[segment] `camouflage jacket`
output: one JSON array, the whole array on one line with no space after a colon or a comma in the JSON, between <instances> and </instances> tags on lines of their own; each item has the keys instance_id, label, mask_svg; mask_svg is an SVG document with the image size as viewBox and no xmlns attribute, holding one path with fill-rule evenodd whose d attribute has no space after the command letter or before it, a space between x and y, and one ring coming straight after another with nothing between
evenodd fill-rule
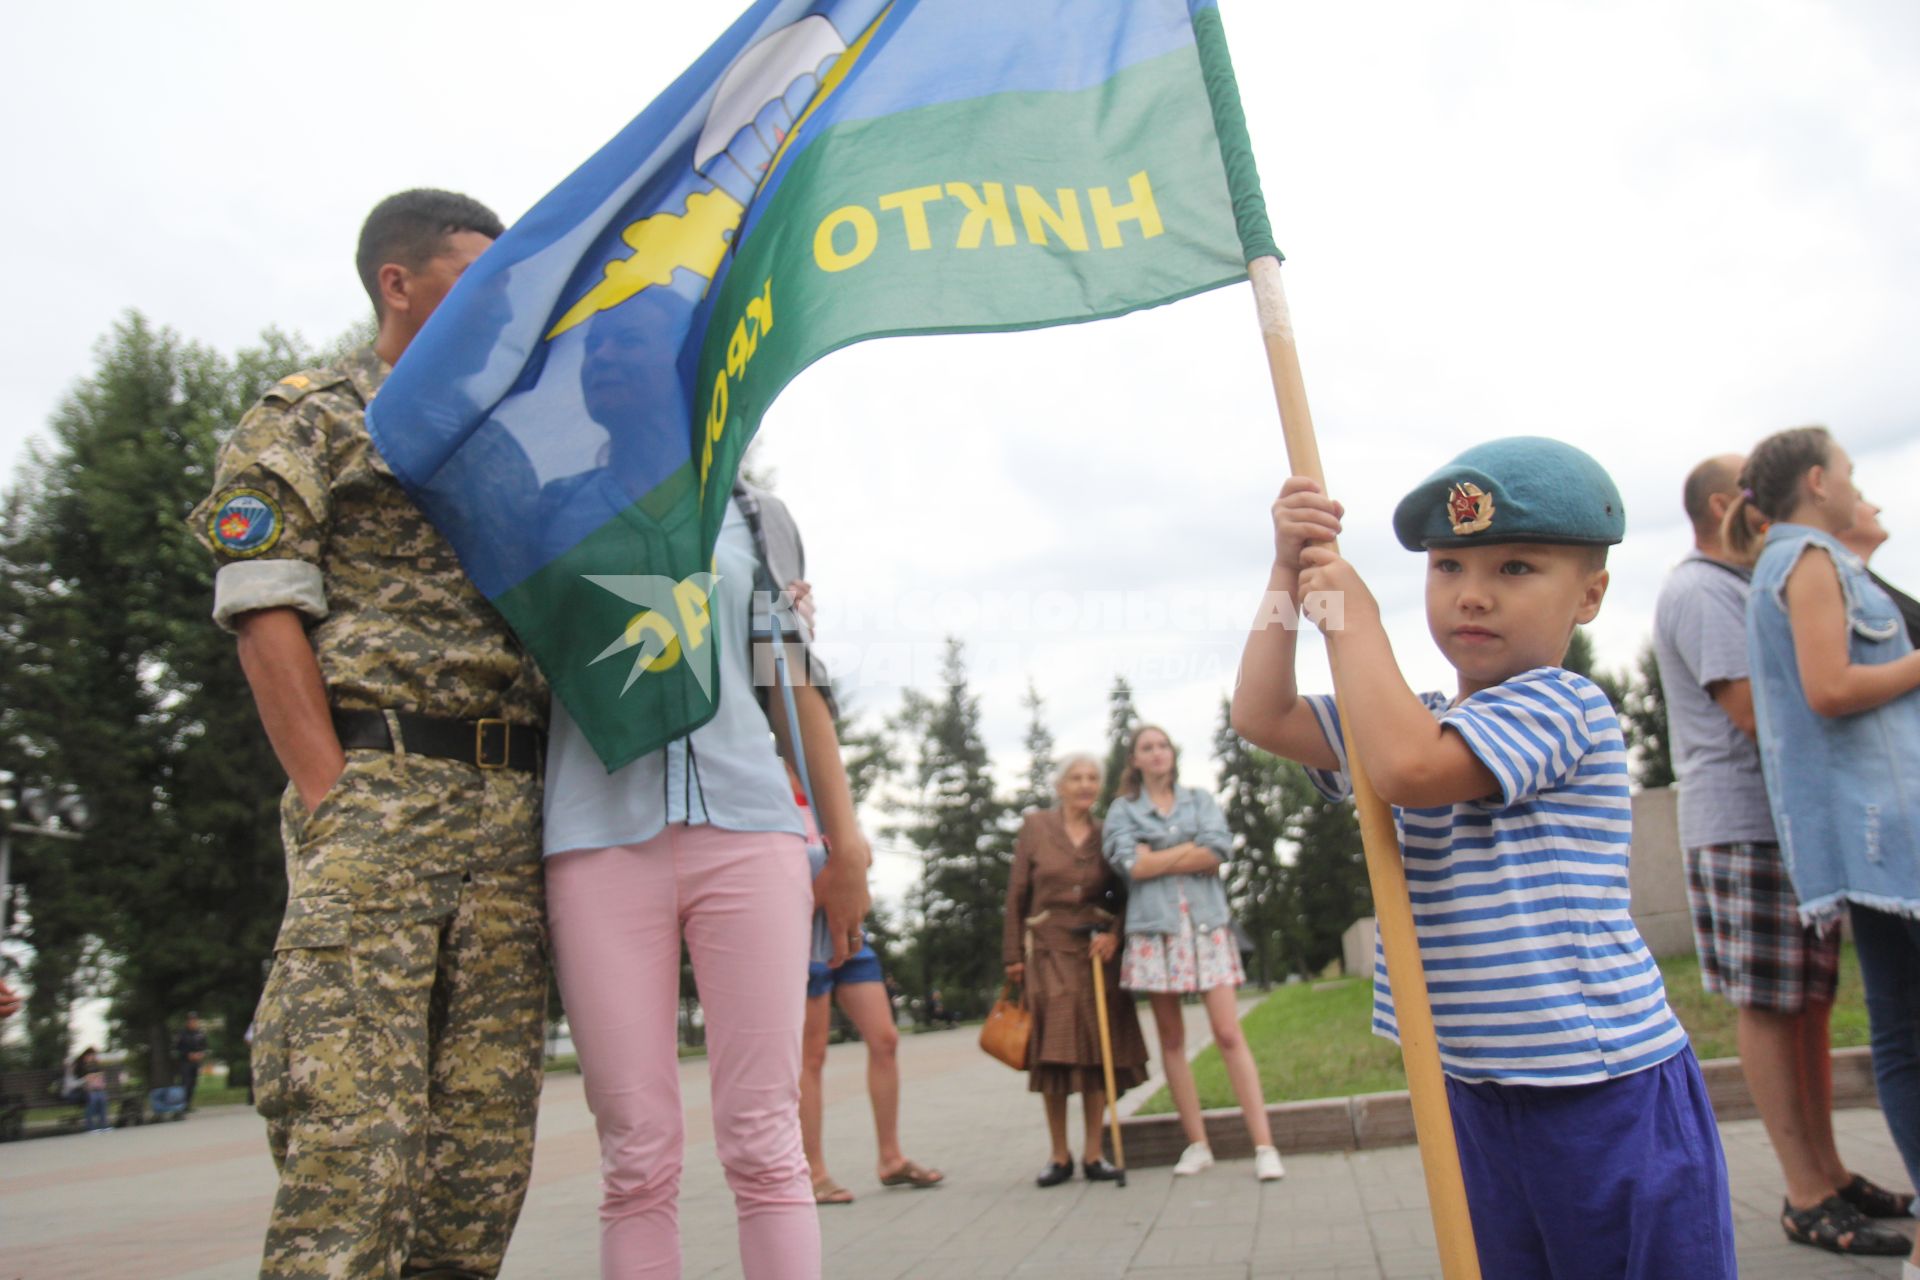
<instances>
[{"instance_id":1,"label":"camouflage jacket","mask_svg":"<svg viewBox=\"0 0 1920 1280\"><path fill-rule=\"evenodd\" d=\"M362 348L333 368L306 371L282 379L244 416L219 454L212 492L189 517L194 533L216 556L214 620L225 627L247 610L290 606L304 615L331 703L343 709L394 709L459 719L494 717L544 727L550 701L546 682L501 617L465 575L449 543L407 496L375 448L365 426L364 410L390 370L370 348Z\"/></svg>"}]
</instances>

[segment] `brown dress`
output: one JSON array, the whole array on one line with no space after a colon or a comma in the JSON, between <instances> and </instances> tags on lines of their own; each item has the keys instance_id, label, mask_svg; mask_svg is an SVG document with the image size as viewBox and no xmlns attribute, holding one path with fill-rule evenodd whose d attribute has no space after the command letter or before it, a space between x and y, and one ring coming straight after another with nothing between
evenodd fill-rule
<instances>
[{"instance_id":1,"label":"brown dress","mask_svg":"<svg viewBox=\"0 0 1920 1280\"><path fill-rule=\"evenodd\" d=\"M1003 961L1026 964L1025 994L1033 1017L1029 1056L1029 1091L1062 1094L1105 1090L1092 968L1086 935L1073 930L1096 923L1119 930L1122 923L1098 905L1107 889L1119 881L1101 854L1101 824L1092 821L1088 839L1076 845L1067 836L1063 815L1056 808L1027 812L1015 845L1004 932ZM1146 1079L1147 1050L1131 997L1119 991L1117 956L1105 965L1106 993L1116 1089L1122 1092Z\"/></svg>"}]
</instances>

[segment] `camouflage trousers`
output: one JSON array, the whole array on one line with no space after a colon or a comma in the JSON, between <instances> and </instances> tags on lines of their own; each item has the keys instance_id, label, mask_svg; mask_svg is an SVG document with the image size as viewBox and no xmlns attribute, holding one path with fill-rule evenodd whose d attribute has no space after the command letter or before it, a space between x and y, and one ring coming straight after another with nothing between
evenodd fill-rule
<instances>
[{"instance_id":1,"label":"camouflage trousers","mask_svg":"<svg viewBox=\"0 0 1920 1280\"><path fill-rule=\"evenodd\" d=\"M291 895L257 1017L253 1053L257 1100L280 1176L264 1251L262 1277L341 1280L408 1276L491 1277L498 1272L527 1188L539 1089L548 976L540 854L539 780L525 772L484 771L452 761L355 750L339 783L310 815L290 787L281 809Z\"/></svg>"}]
</instances>

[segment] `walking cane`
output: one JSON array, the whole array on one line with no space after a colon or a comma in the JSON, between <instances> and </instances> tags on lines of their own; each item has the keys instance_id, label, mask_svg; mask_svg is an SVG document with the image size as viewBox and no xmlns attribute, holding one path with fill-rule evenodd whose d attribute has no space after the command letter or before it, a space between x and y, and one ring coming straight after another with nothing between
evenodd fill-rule
<instances>
[{"instance_id":1,"label":"walking cane","mask_svg":"<svg viewBox=\"0 0 1920 1280\"><path fill-rule=\"evenodd\" d=\"M1118 1100L1113 1067L1109 1018L1105 993L1104 962L1092 948L1092 935L1101 931L1097 924L1083 929L1088 936L1094 983L1097 1016L1108 1110L1118 1176L1115 1185L1123 1189L1126 1185L1126 1164L1117 1109Z\"/></svg>"}]
</instances>

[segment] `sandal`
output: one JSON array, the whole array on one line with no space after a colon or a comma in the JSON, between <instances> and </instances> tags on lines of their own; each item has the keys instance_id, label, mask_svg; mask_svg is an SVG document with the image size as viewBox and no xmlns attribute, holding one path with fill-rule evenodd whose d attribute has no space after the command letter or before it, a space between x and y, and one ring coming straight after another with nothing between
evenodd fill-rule
<instances>
[{"instance_id":1,"label":"sandal","mask_svg":"<svg viewBox=\"0 0 1920 1280\"><path fill-rule=\"evenodd\" d=\"M816 1205L852 1204L855 1198L852 1192L829 1177L812 1183Z\"/></svg>"},{"instance_id":2,"label":"sandal","mask_svg":"<svg viewBox=\"0 0 1920 1280\"><path fill-rule=\"evenodd\" d=\"M884 1187L899 1187L906 1186L918 1189L934 1187L943 1181L944 1175L940 1170L922 1167L909 1159L895 1171L880 1178L880 1184Z\"/></svg>"},{"instance_id":3,"label":"sandal","mask_svg":"<svg viewBox=\"0 0 1920 1280\"><path fill-rule=\"evenodd\" d=\"M1789 1202L1783 1202L1781 1223L1789 1240L1841 1254L1872 1256L1906 1256L1913 1245L1902 1233L1871 1221L1837 1194L1806 1210L1795 1210Z\"/></svg>"},{"instance_id":4,"label":"sandal","mask_svg":"<svg viewBox=\"0 0 1920 1280\"><path fill-rule=\"evenodd\" d=\"M1912 1213L1915 1198L1912 1193L1896 1192L1879 1186L1863 1176L1855 1174L1847 1185L1839 1189L1839 1196L1866 1217L1877 1219L1910 1217Z\"/></svg>"}]
</instances>

